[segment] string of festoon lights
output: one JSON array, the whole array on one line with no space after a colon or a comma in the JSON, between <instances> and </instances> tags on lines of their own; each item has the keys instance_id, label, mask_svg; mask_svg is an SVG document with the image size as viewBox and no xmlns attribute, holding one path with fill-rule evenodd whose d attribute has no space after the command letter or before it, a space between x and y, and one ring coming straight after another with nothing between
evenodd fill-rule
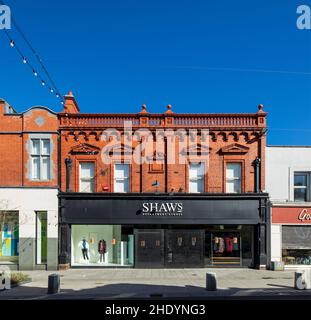
<instances>
[{"instance_id":1,"label":"string of festoon lights","mask_svg":"<svg viewBox=\"0 0 311 320\"><path fill-rule=\"evenodd\" d=\"M51 94L55 95L55 97L59 100L62 105L64 105L64 100L63 96L58 89L44 64L42 60L26 37L12 16L11 20L16 29L21 35L24 40L32 52L35 56L41 68L47 77L42 76L38 69L34 67L34 64L30 62L30 59L25 55L17 44L15 40L9 34L8 30L4 29L2 30L8 39L9 45L13 50L14 48L20 57L21 61L24 65L28 66L32 73L35 78L37 78L41 85L43 87L47 88ZM0 0L0 6L1 4L5 5L3 1Z\"/></svg>"}]
</instances>

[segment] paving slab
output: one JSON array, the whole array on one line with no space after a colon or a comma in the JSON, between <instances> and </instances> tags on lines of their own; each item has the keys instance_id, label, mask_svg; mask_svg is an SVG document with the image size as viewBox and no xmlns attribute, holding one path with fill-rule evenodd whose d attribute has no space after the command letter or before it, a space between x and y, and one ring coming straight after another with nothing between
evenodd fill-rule
<instances>
[{"instance_id":1,"label":"paving slab","mask_svg":"<svg viewBox=\"0 0 311 320\"><path fill-rule=\"evenodd\" d=\"M268 297L273 298L286 297L311 299L311 290L294 290L294 271L275 271L244 269L203 269L79 269L73 269L57 272L60 276L61 282L61 293L53 295L47 295L48 276L55 272L39 271L29 271L25 272L32 278L31 282L12 289L0 292L0 299L132 299L156 297L171 298L204 298L208 299L223 298ZM218 291L210 292L205 289L206 272L212 272L216 274L218 287Z\"/></svg>"}]
</instances>

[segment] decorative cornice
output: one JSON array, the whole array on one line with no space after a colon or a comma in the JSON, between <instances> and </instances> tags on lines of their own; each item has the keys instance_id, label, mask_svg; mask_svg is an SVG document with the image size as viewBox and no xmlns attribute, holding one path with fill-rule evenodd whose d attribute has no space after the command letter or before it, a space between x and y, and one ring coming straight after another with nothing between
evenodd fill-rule
<instances>
[{"instance_id":1,"label":"decorative cornice","mask_svg":"<svg viewBox=\"0 0 311 320\"><path fill-rule=\"evenodd\" d=\"M100 149L100 148L97 147L89 144L84 143L80 143L80 144L73 147L70 152L72 154L95 154L99 153Z\"/></svg>"},{"instance_id":2,"label":"decorative cornice","mask_svg":"<svg viewBox=\"0 0 311 320\"><path fill-rule=\"evenodd\" d=\"M203 146L199 143L197 144L195 144L188 147L183 148L181 152L182 155L208 155L212 149L211 147L205 146L203 144Z\"/></svg>"},{"instance_id":3,"label":"decorative cornice","mask_svg":"<svg viewBox=\"0 0 311 320\"><path fill-rule=\"evenodd\" d=\"M235 154L244 154L248 152L249 151L249 147L244 146L237 143L236 143L229 145L222 148L220 150L221 153L228 154L232 153Z\"/></svg>"}]
</instances>

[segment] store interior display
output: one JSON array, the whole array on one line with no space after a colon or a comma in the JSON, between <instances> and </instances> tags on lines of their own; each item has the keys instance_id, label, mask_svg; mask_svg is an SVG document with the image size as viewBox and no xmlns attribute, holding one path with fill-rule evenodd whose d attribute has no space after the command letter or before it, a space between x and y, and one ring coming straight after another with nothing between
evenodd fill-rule
<instances>
[{"instance_id":1,"label":"store interior display","mask_svg":"<svg viewBox=\"0 0 311 320\"><path fill-rule=\"evenodd\" d=\"M224 237L214 237L213 242L214 242L213 249L214 253L225 253L223 252L231 253L234 251L239 251L238 238L237 236L233 236L229 234L230 235L228 235Z\"/></svg>"},{"instance_id":2,"label":"store interior display","mask_svg":"<svg viewBox=\"0 0 311 320\"><path fill-rule=\"evenodd\" d=\"M79 246L81 248L82 252L82 256L84 260L89 260L89 254L88 256L89 248L89 244L84 237L82 241L80 241Z\"/></svg>"},{"instance_id":3,"label":"store interior display","mask_svg":"<svg viewBox=\"0 0 311 320\"><path fill-rule=\"evenodd\" d=\"M103 239L98 242L98 252L100 256L100 262L104 262L104 256L107 251L107 245L105 240Z\"/></svg>"},{"instance_id":4,"label":"store interior display","mask_svg":"<svg viewBox=\"0 0 311 320\"><path fill-rule=\"evenodd\" d=\"M87 264L91 266L93 265L112 266L131 266L134 262L134 240L133 235L123 232L122 226L118 225L72 225L72 265L82 265Z\"/></svg>"},{"instance_id":5,"label":"store interior display","mask_svg":"<svg viewBox=\"0 0 311 320\"><path fill-rule=\"evenodd\" d=\"M282 252L283 260L286 265L311 265L311 249L283 249Z\"/></svg>"},{"instance_id":6,"label":"store interior display","mask_svg":"<svg viewBox=\"0 0 311 320\"><path fill-rule=\"evenodd\" d=\"M211 234L211 263L214 265L241 265L241 256L240 233L236 232L216 232Z\"/></svg>"}]
</instances>

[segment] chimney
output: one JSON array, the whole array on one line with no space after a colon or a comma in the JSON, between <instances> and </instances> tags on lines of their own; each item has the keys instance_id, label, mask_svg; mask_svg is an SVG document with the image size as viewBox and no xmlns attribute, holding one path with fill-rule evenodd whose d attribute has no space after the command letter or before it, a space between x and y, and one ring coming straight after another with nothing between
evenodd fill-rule
<instances>
[{"instance_id":1,"label":"chimney","mask_svg":"<svg viewBox=\"0 0 311 320\"><path fill-rule=\"evenodd\" d=\"M4 99L0 98L0 113L3 114L9 114L16 113L15 109L7 103Z\"/></svg>"},{"instance_id":2,"label":"chimney","mask_svg":"<svg viewBox=\"0 0 311 320\"><path fill-rule=\"evenodd\" d=\"M65 101L63 113L70 113L68 114L76 113L80 113L80 110L73 94L70 90L69 93L64 97Z\"/></svg>"},{"instance_id":3,"label":"chimney","mask_svg":"<svg viewBox=\"0 0 311 320\"><path fill-rule=\"evenodd\" d=\"M2 114L6 113L5 112L4 108L6 103L5 100L4 101L1 97L0 99L0 113Z\"/></svg>"}]
</instances>

